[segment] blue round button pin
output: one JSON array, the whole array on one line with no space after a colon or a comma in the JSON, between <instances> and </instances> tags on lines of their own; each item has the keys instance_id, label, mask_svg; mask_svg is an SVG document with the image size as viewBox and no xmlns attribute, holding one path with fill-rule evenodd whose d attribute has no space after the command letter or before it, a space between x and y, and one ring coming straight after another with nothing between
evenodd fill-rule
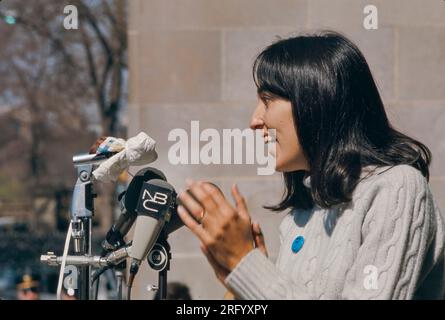
<instances>
[{"instance_id":1,"label":"blue round button pin","mask_svg":"<svg viewBox=\"0 0 445 320\"><path fill-rule=\"evenodd\" d=\"M299 236L295 238L292 244L292 246L291 248L293 253L298 253L300 251L304 244L304 237L300 236Z\"/></svg>"}]
</instances>

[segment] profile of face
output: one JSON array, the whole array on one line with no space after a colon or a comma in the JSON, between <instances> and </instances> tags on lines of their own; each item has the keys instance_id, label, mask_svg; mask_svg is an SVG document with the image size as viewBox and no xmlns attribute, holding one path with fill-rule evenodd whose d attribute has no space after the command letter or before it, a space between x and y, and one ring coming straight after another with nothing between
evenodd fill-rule
<instances>
[{"instance_id":1,"label":"profile of face","mask_svg":"<svg viewBox=\"0 0 445 320\"><path fill-rule=\"evenodd\" d=\"M29 288L19 289L17 293L17 299L20 300L39 300L40 298L39 292L37 287L31 287Z\"/></svg>"},{"instance_id":2,"label":"profile of face","mask_svg":"<svg viewBox=\"0 0 445 320\"><path fill-rule=\"evenodd\" d=\"M273 143L275 148L276 166L276 171L281 172L290 172L300 170L309 170L309 166L298 138L295 128L292 112L292 106L291 102L281 98L264 93L258 94L258 103L250 121L250 128L254 130L262 130L265 139L265 143ZM273 134L271 129L275 129L275 137Z\"/></svg>"},{"instance_id":3,"label":"profile of face","mask_svg":"<svg viewBox=\"0 0 445 320\"><path fill-rule=\"evenodd\" d=\"M40 299L39 288L39 282L30 274L25 273L20 279L20 282L18 283L16 287L17 293L17 299L20 300L38 300Z\"/></svg>"}]
</instances>

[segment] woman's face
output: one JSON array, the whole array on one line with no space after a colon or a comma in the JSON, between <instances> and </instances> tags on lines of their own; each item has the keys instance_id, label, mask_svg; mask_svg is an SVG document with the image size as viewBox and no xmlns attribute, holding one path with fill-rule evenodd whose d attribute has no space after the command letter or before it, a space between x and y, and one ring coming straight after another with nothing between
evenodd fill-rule
<instances>
[{"instance_id":1,"label":"woman's face","mask_svg":"<svg viewBox=\"0 0 445 320\"><path fill-rule=\"evenodd\" d=\"M250 124L250 128L256 130L263 130L263 134L265 138L265 143L275 143L276 149L276 171L283 172L290 172L300 170L309 170L309 166L307 162L297 136L294 124L292 112L292 104L288 101L277 97L273 97L265 93L259 94L257 107L252 116ZM276 137L272 134L271 129L275 129Z\"/></svg>"}]
</instances>

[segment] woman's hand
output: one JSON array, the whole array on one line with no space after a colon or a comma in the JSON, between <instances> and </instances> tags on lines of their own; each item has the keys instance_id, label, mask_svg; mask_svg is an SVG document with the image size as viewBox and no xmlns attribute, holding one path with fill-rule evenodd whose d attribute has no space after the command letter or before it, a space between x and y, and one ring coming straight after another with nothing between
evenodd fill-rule
<instances>
[{"instance_id":1,"label":"woman's hand","mask_svg":"<svg viewBox=\"0 0 445 320\"><path fill-rule=\"evenodd\" d=\"M220 282L224 285L225 283L224 281L230 272L229 272L219 265L217 261L213 257L209 251L201 244L201 249L204 254L214 270L217 277ZM265 245L265 241L264 236L260 227L258 223L254 222L252 225L252 232L254 240L254 246L260 250L268 258L268 253ZM224 297L225 300L231 300L236 299L232 292L231 293L229 289L226 293Z\"/></svg>"},{"instance_id":2,"label":"woman's hand","mask_svg":"<svg viewBox=\"0 0 445 320\"><path fill-rule=\"evenodd\" d=\"M252 231L254 239L255 244L255 248L257 248L267 257L268 257L268 253L265 245L265 241L264 236L260 227L258 223L254 222L253 224L252 222ZM224 300L235 300L236 298L234 294L229 290L225 293L224 298Z\"/></svg>"},{"instance_id":3,"label":"woman's hand","mask_svg":"<svg viewBox=\"0 0 445 320\"><path fill-rule=\"evenodd\" d=\"M178 206L178 214L185 224L201 240L201 249L214 269L219 280L223 283L228 274L234 269L244 256L254 249L254 235L252 231L257 227L251 225L251 219L244 199L235 184L231 191L236 204L236 209L226 200L218 188L208 183L189 181L188 185L190 193L182 191L179 197L186 209L182 206ZM264 253L265 252L264 239L263 240Z\"/></svg>"},{"instance_id":4,"label":"woman's hand","mask_svg":"<svg viewBox=\"0 0 445 320\"><path fill-rule=\"evenodd\" d=\"M254 237L255 248L258 248L267 258L268 256L268 252L265 243L264 235L263 235L262 231L258 222L254 222L253 224L252 222L252 233Z\"/></svg>"}]
</instances>

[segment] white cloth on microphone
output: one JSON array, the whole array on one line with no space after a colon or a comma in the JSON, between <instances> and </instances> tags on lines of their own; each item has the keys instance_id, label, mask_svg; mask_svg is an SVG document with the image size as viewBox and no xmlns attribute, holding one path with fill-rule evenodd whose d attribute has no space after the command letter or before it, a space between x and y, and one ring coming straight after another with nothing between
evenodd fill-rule
<instances>
[{"instance_id":1,"label":"white cloth on microphone","mask_svg":"<svg viewBox=\"0 0 445 320\"><path fill-rule=\"evenodd\" d=\"M129 139L125 142L125 148L99 165L99 167L93 171L93 175L96 180L104 182L109 182L116 181L122 172L132 165L145 165L154 162L158 156L155 149L156 145L156 141L143 132L141 132L136 136Z\"/></svg>"}]
</instances>

